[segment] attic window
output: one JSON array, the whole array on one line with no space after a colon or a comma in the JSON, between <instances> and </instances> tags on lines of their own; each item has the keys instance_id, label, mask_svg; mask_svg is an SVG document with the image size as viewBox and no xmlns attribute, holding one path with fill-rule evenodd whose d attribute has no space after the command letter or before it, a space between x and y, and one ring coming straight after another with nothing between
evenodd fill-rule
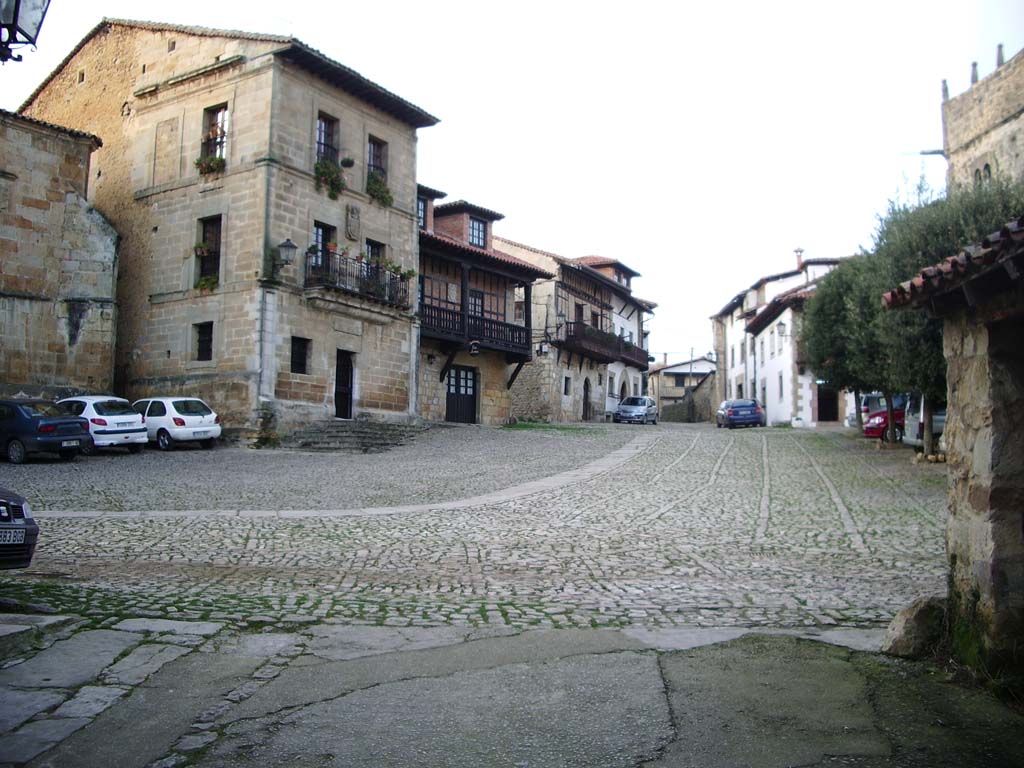
<instances>
[{"instance_id":1,"label":"attic window","mask_svg":"<svg viewBox=\"0 0 1024 768\"><path fill-rule=\"evenodd\" d=\"M78 76L78 83L80 84L84 82L86 78L85 77L85 72L83 71L79 71Z\"/></svg>"},{"instance_id":2,"label":"attic window","mask_svg":"<svg viewBox=\"0 0 1024 768\"><path fill-rule=\"evenodd\" d=\"M145 74L147 69L147 65L146 64L142 64L142 73Z\"/></svg>"},{"instance_id":3,"label":"attic window","mask_svg":"<svg viewBox=\"0 0 1024 768\"><path fill-rule=\"evenodd\" d=\"M170 53L174 51L176 47L176 41L174 40L169 40L167 45L167 49L168 53Z\"/></svg>"}]
</instances>

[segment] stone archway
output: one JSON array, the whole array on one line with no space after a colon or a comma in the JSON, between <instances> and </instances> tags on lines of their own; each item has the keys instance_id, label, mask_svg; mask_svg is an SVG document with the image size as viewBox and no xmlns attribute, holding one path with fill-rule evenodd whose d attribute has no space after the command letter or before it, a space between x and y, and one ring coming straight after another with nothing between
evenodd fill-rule
<instances>
[{"instance_id":1,"label":"stone archway","mask_svg":"<svg viewBox=\"0 0 1024 768\"><path fill-rule=\"evenodd\" d=\"M625 399L628 395L628 390L626 381L626 377L625 372L622 376L621 386L620 387L619 398L620 402Z\"/></svg>"}]
</instances>

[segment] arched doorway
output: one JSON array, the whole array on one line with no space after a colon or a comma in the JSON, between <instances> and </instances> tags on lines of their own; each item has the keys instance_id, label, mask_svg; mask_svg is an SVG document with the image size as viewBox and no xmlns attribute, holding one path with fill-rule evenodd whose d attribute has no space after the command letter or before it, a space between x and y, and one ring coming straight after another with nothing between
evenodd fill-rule
<instances>
[{"instance_id":1,"label":"arched doorway","mask_svg":"<svg viewBox=\"0 0 1024 768\"><path fill-rule=\"evenodd\" d=\"M625 374L623 375L619 396L620 401L625 399L628 395L628 393Z\"/></svg>"},{"instance_id":2,"label":"arched doorway","mask_svg":"<svg viewBox=\"0 0 1024 768\"><path fill-rule=\"evenodd\" d=\"M591 392L591 387L589 377L584 380L583 393L583 400L582 421L590 421L592 417Z\"/></svg>"}]
</instances>

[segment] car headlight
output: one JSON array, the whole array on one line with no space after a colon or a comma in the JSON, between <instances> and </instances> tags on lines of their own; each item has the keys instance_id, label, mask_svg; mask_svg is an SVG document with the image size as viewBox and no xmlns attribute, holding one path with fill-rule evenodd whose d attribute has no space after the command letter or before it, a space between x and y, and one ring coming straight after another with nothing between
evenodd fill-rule
<instances>
[{"instance_id":1,"label":"car headlight","mask_svg":"<svg viewBox=\"0 0 1024 768\"><path fill-rule=\"evenodd\" d=\"M885 420L882 416L877 416L872 418L868 422L869 425L876 426L883 424Z\"/></svg>"},{"instance_id":2,"label":"car headlight","mask_svg":"<svg viewBox=\"0 0 1024 768\"><path fill-rule=\"evenodd\" d=\"M33 518L28 501L26 500L23 504L24 519L28 520L34 519Z\"/></svg>"}]
</instances>

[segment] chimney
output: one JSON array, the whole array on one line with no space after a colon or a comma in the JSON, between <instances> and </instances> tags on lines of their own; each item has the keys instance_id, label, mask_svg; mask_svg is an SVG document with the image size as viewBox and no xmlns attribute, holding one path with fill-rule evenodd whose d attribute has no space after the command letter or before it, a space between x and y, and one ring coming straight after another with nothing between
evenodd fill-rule
<instances>
[{"instance_id":1,"label":"chimney","mask_svg":"<svg viewBox=\"0 0 1024 768\"><path fill-rule=\"evenodd\" d=\"M797 261L797 270L803 270L804 266L803 255L804 249L797 247L794 251Z\"/></svg>"},{"instance_id":2,"label":"chimney","mask_svg":"<svg viewBox=\"0 0 1024 768\"><path fill-rule=\"evenodd\" d=\"M1001 42L997 47L997 53L996 64L997 68L1004 65L1004 58L1003 45Z\"/></svg>"},{"instance_id":3,"label":"chimney","mask_svg":"<svg viewBox=\"0 0 1024 768\"><path fill-rule=\"evenodd\" d=\"M971 75L971 85L978 83L978 67L977 62L972 62Z\"/></svg>"},{"instance_id":4,"label":"chimney","mask_svg":"<svg viewBox=\"0 0 1024 768\"><path fill-rule=\"evenodd\" d=\"M943 79L942 82L942 101L945 102L949 100L949 92L947 80Z\"/></svg>"}]
</instances>

